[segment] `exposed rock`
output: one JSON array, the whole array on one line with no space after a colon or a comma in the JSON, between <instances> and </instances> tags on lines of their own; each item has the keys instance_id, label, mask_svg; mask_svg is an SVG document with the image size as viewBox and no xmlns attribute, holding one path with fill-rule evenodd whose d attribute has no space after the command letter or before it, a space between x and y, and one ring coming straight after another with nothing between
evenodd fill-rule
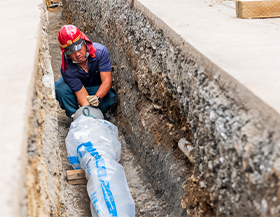
<instances>
[{"instance_id":1,"label":"exposed rock","mask_svg":"<svg viewBox=\"0 0 280 217\"><path fill-rule=\"evenodd\" d=\"M187 141L185 140L187 139L183 138L179 140L178 145L178 146L183 153L187 156L191 163L192 161L193 165L195 163L194 156L194 148L191 144L191 143Z\"/></svg>"}]
</instances>

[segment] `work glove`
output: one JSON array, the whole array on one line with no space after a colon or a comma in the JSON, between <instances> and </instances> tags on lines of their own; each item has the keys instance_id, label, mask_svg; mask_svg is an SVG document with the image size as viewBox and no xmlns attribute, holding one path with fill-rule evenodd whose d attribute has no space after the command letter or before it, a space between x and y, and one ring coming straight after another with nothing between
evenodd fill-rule
<instances>
[{"instance_id":1,"label":"work glove","mask_svg":"<svg viewBox=\"0 0 280 217\"><path fill-rule=\"evenodd\" d=\"M94 95L92 96L87 96L87 100L90 104L90 105L94 107L98 107L99 103L100 103L99 98L98 96Z\"/></svg>"}]
</instances>

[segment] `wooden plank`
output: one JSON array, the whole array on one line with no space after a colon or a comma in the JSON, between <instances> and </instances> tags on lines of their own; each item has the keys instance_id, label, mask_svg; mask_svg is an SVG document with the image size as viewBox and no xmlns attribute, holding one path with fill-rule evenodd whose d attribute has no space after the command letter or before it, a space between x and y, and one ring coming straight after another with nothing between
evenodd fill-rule
<instances>
[{"instance_id":1,"label":"wooden plank","mask_svg":"<svg viewBox=\"0 0 280 217\"><path fill-rule=\"evenodd\" d=\"M83 169L79 169L81 170L70 170L66 171L67 176L67 180L72 180L81 179L85 179L85 173Z\"/></svg>"},{"instance_id":2,"label":"wooden plank","mask_svg":"<svg viewBox=\"0 0 280 217\"><path fill-rule=\"evenodd\" d=\"M240 1L236 0L236 13L237 17L242 18L267 18L280 17L280 0L246 0Z\"/></svg>"},{"instance_id":3,"label":"wooden plank","mask_svg":"<svg viewBox=\"0 0 280 217\"><path fill-rule=\"evenodd\" d=\"M87 184L87 180L85 179L78 179L74 180L68 180L68 184L75 185L83 184Z\"/></svg>"}]
</instances>

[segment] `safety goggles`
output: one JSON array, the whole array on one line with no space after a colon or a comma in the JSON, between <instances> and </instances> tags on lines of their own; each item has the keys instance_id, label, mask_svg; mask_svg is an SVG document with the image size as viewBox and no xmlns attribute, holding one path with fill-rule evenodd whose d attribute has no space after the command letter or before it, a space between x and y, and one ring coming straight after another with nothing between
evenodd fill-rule
<instances>
[{"instance_id":1,"label":"safety goggles","mask_svg":"<svg viewBox=\"0 0 280 217\"><path fill-rule=\"evenodd\" d=\"M79 51L85 43L84 40L80 40L82 41L75 44L73 44L65 49L65 53L66 55L70 55L76 52L77 51Z\"/></svg>"}]
</instances>

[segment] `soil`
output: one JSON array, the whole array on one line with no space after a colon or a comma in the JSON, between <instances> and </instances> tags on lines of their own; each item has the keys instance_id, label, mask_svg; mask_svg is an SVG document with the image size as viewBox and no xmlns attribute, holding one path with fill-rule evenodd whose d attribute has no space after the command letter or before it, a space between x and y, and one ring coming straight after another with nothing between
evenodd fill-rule
<instances>
[{"instance_id":1,"label":"soil","mask_svg":"<svg viewBox=\"0 0 280 217\"><path fill-rule=\"evenodd\" d=\"M133 198L135 202L136 212L136 216L169 216L165 214L166 204L162 201L155 197L155 193L150 184L146 180L141 167L137 163L134 156L128 147L122 135L119 135L119 139L122 144L122 154L120 162L119 162L124 168L128 184ZM61 109L57 102L58 134L58 138L62 165L61 200L61 216L65 217L68 216L91 216L90 207L90 201L86 189L86 185L68 185L66 178L66 171L73 169L67 159L67 153L65 145L65 140L72 120L66 116L65 112ZM65 24L62 18L61 9L62 8L58 7L54 9L50 9L48 14L49 18L48 36L50 53L52 58L52 65L55 81L60 78L61 54L57 40L57 33L63 24ZM111 114L106 114L105 118L115 124L116 118Z\"/></svg>"}]
</instances>

